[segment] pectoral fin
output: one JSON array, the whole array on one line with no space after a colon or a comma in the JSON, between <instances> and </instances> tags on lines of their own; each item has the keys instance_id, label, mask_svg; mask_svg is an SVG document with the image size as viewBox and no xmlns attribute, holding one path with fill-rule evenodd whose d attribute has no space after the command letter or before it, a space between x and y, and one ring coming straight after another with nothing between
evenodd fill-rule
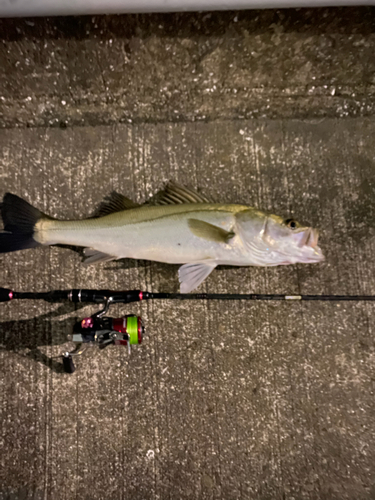
<instances>
[{"instance_id":1,"label":"pectoral fin","mask_svg":"<svg viewBox=\"0 0 375 500\"><path fill-rule=\"evenodd\" d=\"M234 237L235 233L230 231L227 231L219 227L198 219L189 219L188 224L189 228L194 235L209 241L213 241L219 243L228 243L229 240Z\"/></svg>"},{"instance_id":2,"label":"pectoral fin","mask_svg":"<svg viewBox=\"0 0 375 500\"><path fill-rule=\"evenodd\" d=\"M179 274L180 288L181 293L189 293L200 285L211 272L215 269L216 265L215 263L192 263L190 264L186 264L180 267L178 273Z\"/></svg>"}]
</instances>

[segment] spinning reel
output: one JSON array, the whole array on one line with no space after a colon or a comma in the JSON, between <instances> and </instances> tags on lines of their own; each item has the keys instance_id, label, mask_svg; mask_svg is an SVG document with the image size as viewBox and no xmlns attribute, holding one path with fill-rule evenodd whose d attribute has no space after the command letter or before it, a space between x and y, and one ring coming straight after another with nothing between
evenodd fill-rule
<instances>
[{"instance_id":1,"label":"spinning reel","mask_svg":"<svg viewBox=\"0 0 375 500\"><path fill-rule=\"evenodd\" d=\"M145 330L142 322L141 317L129 314L119 318L115 318L103 316L108 312L110 305L113 301L113 297L109 297L106 302L104 308L100 311L75 323L72 334L68 336L68 340L76 343L76 347L73 351L62 353L63 365L65 373L73 373L75 369L73 357L80 355L85 352L88 348L95 346L102 350L110 345L123 346L128 347L129 355L131 350L131 345L141 344Z\"/></svg>"}]
</instances>

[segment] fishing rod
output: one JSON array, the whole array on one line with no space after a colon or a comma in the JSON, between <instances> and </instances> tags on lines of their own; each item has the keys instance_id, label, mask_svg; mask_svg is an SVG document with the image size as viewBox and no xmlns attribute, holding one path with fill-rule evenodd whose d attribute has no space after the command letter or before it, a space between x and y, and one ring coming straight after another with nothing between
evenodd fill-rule
<instances>
[{"instance_id":1,"label":"fishing rod","mask_svg":"<svg viewBox=\"0 0 375 500\"><path fill-rule=\"evenodd\" d=\"M262 301L266 300L277 301L288 301L292 300L309 301L375 301L375 295L311 295L297 294L293 295L277 294L238 294L216 293L159 293L137 290L122 291L86 289L56 290L45 292L16 292L9 289L0 288L0 302L7 302L15 299L44 300L48 302L58 302L63 300L67 300L74 303L104 303L110 298L112 304L119 303L124 304L152 299L183 300L243 300Z\"/></svg>"},{"instance_id":2,"label":"fishing rod","mask_svg":"<svg viewBox=\"0 0 375 500\"><path fill-rule=\"evenodd\" d=\"M142 343L145 330L141 317L134 315L126 315L120 318L113 318L105 316L112 304L126 304L148 300L162 299L171 300L239 300L262 301L328 301L332 302L355 301L375 301L375 295L316 295L252 294L202 293L157 293L139 290L116 291L105 289L101 290L89 289L54 290L46 292L19 292L4 288L0 288L0 302L8 302L14 300L43 300L49 302L69 301L73 303L87 303L104 304L104 308L91 316L85 318L74 325L72 334L67 337L77 345L73 351L63 353L62 357L64 370L68 373L73 373L75 369L72 357L82 354L88 347L97 346L102 349L110 345L127 346L130 353L130 346Z\"/></svg>"}]
</instances>

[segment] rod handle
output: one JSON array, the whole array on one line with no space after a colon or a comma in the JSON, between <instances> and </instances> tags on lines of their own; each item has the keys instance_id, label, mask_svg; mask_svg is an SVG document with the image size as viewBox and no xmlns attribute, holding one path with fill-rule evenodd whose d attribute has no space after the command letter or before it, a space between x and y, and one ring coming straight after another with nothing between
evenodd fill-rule
<instances>
[{"instance_id":1,"label":"rod handle","mask_svg":"<svg viewBox=\"0 0 375 500\"><path fill-rule=\"evenodd\" d=\"M84 302L104 303L110 296L112 299L112 303L126 303L137 302L143 299L146 299L145 293L140 290L117 291L107 290L76 289L72 289L68 295L70 300L75 303Z\"/></svg>"}]
</instances>

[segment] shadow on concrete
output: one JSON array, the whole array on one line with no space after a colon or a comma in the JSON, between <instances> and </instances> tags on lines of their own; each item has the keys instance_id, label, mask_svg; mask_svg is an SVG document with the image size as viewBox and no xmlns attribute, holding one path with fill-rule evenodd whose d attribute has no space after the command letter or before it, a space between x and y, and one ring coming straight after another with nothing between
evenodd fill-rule
<instances>
[{"instance_id":1,"label":"shadow on concrete","mask_svg":"<svg viewBox=\"0 0 375 500\"><path fill-rule=\"evenodd\" d=\"M67 335L72 333L74 324L77 320L79 316L69 318L62 321L53 321L53 319L83 307L87 304L82 304L77 307L77 304L68 303L62 305L56 310L29 319L17 321L8 321L0 323L1 348L15 353L20 356L29 358L46 366L55 372L60 373L64 372L61 360L61 356L55 357L47 357L40 349L42 346L61 345L67 342ZM30 350L25 353L26 348Z\"/></svg>"}]
</instances>

